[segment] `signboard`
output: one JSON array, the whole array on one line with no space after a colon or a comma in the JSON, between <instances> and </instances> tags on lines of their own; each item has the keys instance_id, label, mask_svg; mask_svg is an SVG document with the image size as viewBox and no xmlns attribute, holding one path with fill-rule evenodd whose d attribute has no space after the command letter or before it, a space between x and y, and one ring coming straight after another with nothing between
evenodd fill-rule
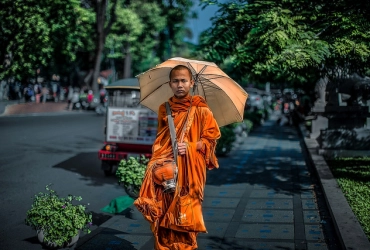
<instances>
[{"instance_id":1,"label":"signboard","mask_svg":"<svg viewBox=\"0 0 370 250\"><path fill-rule=\"evenodd\" d=\"M106 142L112 142L134 144L139 144L152 145L156 137L157 129L157 115L153 112L148 109L119 108L115 107L108 107L107 118L107 125Z\"/></svg>"}]
</instances>

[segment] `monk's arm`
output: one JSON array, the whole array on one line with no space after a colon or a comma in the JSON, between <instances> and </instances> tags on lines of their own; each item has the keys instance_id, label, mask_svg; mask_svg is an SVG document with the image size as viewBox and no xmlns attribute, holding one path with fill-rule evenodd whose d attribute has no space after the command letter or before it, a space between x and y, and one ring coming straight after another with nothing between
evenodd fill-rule
<instances>
[{"instance_id":1,"label":"monk's arm","mask_svg":"<svg viewBox=\"0 0 370 250\"><path fill-rule=\"evenodd\" d=\"M203 154L206 161L207 167L211 169L212 168L216 167L217 169L218 165L215 156L215 150L217 139L219 139L221 135L220 130L216 121L213 116L212 112L207 108L203 108L202 111L202 123L203 121L200 139L202 146L201 144L200 152ZM197 145L198 147L198 142Z\"/></svg>"},{"instance_id":2,"label":"monk's arm","mask_svg":"<svg viewBox=\"0 0 370 250\"><path fill-rule=\"evenodd\" d=\"M205 108L203 108L202 113L202 125L201 136L200 136L202 144L202 149L210 143L212 143L219 139L221 135L220 130L216 121L213 116L213 114L209 109Z\"/></svg>"}]
</instances>

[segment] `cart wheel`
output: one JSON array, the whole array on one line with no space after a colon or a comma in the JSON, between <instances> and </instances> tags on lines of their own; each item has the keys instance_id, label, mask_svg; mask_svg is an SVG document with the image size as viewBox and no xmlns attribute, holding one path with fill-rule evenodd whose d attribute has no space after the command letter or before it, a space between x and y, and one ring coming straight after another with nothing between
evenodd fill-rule
<instances>
[{"instance_id":1,"label":"cart wheel","mask_svg":"<svg viewBox=\"0 0 370 250\"><path fill-rule=\"evenodd\" d=\"M105 177L106 176L112 176L113 174L111 170L104 170Z\"/></svg>"},{"instance_id":2,"label":"cart wheel","mask_svg":"<svg viewBox=\"0 0 370 250\"><path fill-rule=\"evenodd\" d=\"M138 198L140 190L136 189L135 188L133 185L128 185L130 186L125 187L127 186L124 186L125 191L131 198L136 199Z\"/></svg>"},{"instance_id":3,"label":"cart wheel","mask_svg":"<svg viewBox=\"0 0 370 250\"><path fill-rule=\"evenodd\" d=\"M101 166L104 172L105 176L112 176L113 174L113 165L107 162L103 161L102 160L102 164Z\"/></svg>"}]
</instances>

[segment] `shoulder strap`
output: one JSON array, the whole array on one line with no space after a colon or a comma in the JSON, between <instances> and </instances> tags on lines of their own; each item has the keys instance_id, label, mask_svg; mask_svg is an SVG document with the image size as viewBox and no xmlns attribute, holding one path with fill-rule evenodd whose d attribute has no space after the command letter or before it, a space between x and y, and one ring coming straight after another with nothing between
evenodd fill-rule
<instances>
[{"instance_id":1,"label":"shoulder strap","mask_svg":"<svg viewBox=\"0 0 370 250\"><path fill-rule=\"evenodd\" d=\"M174 158L174 159L177 164L177 157L178 153L177 142L176 133L173 119L169 103L167 102L165 103L166 107L166 110L168 121L171 138L171 142L173 150Z\"/></svg>"}]
</instances>

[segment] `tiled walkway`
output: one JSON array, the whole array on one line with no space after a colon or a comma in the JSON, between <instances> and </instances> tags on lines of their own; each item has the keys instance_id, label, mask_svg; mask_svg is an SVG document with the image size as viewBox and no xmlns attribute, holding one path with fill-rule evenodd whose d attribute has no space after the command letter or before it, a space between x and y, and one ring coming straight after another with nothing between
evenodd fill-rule
<instances>
[{"instance_id":1,"label":"tiled walkway","mask_svg":"<svg viewBox=\"0 0 370 250\"><path fill-rule=\"evenodd\" d=\"M306 162L305 156L297 130L293 127L279 127L276 122L276 117L272 116L272 119L256 129L233 150L228 157L219 158L220 169L208 172L203 211L208 233L199 235L198 240L199 250L217 249L228 250L244 249L253 250L303 249L312 250L336 250L340 249L324 199L314 173ZM153 245L153 240L147 223L143 219L134 220L121 216L115 216L100 227L99 231L86 240L77 245L76 249L86 250L99 249L134 249L151 250Z\"/></svg>"}]
</instances>

